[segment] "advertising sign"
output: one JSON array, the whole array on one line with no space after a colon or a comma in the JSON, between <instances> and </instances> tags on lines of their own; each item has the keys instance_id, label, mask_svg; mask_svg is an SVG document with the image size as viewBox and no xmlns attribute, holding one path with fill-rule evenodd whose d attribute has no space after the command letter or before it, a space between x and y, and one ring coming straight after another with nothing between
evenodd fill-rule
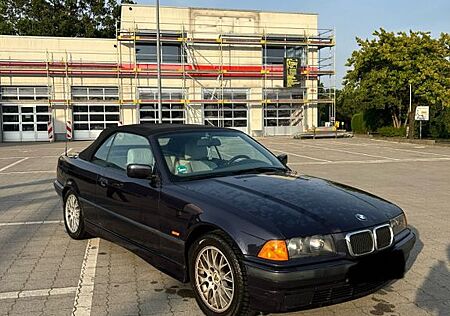
<instances>
[{"instance_id":1,"label":"advertising sign","mask_svg":"<svg viewBox=\"0 0 450 316\"><path fill-rule=\"evenodd\" d=\"M284 59L284 87L289 88L299 86L301 85L301 59L299 58L292 57L288 57Z\"/></svg>"}]
</instances>

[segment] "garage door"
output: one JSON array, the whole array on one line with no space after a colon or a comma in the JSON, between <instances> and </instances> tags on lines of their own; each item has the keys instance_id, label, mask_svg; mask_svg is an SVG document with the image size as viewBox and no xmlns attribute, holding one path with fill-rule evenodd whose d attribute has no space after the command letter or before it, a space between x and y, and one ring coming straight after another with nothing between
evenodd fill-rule
<instances>
[{"instance_id":1,"label":"garage door","mask_svg":"<svg viewBox=\"0 0 450 316\"><path fill-rule=\"evenodd\" d=\"M73 113L73 136L75 140L89 140L96 139L101 132L101 131L110 126L117 126L120 119L120 108L117 103L118 99L118 87L100 87L96 86L84 87L75 86L71 89L73 105L72 111Z\"/></svg>"},{"instance_id":2,"label":"garage door","mask_svg":"<svg viewBox=\"0 0 450 316\"><path fill-rule=\"evenodd\" d=\"M247 99L248 91L247 89L226 89L222 92L218 89L214 91L204 89L203 94L203 100L223 100L223 103L207 103L203 104L203 116L205 125L212 125L222 127L228 127L237 129L248 133L248 108L247 103L241 101Z\"/></svg>"},{"instance_id":3,"label":"garage door","mask_svg":"<svg viewBox=\"0 0 450 316\"><path fill-rule=\"evenodd\" d=\"M177 89L163 89L161 97L163 101L162 106L162 123L181 124L186 122L186 116L185 105L181 101L183 98L183 90ZM139 114L139 123L151 123L155 124L159 122L158 111L158 104L156 101L158 98L158 90L154 88L139 88L139 97L140 101Z\"/></svg>"},{"instance_id":4,"label":"garage door","mask_svg":"<svg viewBox=\"0 0 450 316\"><path fill-rule=\"evenodd\" d=\"M3 137L3 141L15 141L19 142L24 141L48 141L47 124L51 118L51 114L47 105L14 105L10 104L6 105L4 103L1 107L3 125L2 123Z\"/></svg>"},{"instance_id":5,"label":"garage door","mask_svg":"<svg viewBox=\"0 0 450 316\"><path fill-rule=\"evenodd\" d=\"M49 88L42 86L2 86L0 89L0 110L2 118L2 135L3 141L48 141L47 124L51 117L51 112L48 106Z\"/></svg>"},{"instance_id":6,"label":"garage door","mask_svg":"<svg viewBox=\"0 0 450 316\"><path fill-rule=\"evenodd\" d=\"M96 105L83 104L85 105L73 105L73 120L74 124L73 129L73 136L75 140L89 140L96 139L101 132L101 131L110 126L117 126L120 119L120 110L118 105L94 104Z\"/></svg>"},{"instance_id":7,"label":"garage door","mask_svg":"<svg viewBox=\"0 0 450 316\"><path fill-rule=\"evenodd\" d=\"M266 91L265 99L270 101L272 103L266 103L263 108L264 122L264 133L266 136L287 135L293 135L302 131L303 108L301 104L290 102L289 101L293 99L301 99L302 97L299 92L296 93L291 91L275 90Z\"/></svg>"}]
</instances>

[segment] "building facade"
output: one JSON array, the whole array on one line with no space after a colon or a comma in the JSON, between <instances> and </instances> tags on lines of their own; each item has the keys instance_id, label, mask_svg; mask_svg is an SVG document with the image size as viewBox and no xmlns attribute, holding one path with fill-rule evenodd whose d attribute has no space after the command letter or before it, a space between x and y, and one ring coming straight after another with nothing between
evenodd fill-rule
<instances>
[{"instance_id":1,"label":"building facade","mask_svg":"<svg viewBox=\"0 0 450 316\"><path fill-rule=\"evenodd\" d=\"M160 7L160 18L162 93L162 121L166 123L182 123L205 124L236 128L254 136L271 135L290 135L334 121L334 34L332 30L318 29L318 16L314 14L227 10L196 8ZM68 38L47 37L0 36L0 97L2 141L49 141L49 128L53 129L55 139L66 139L68 129L72 131L73 140L93 139L106 127L119 124L158 123L158 105L155 6L123 5L115 39ZM283 79L285 58L293 58L300 63L296 85L288 88Z\"/></svg>"}]
</instances>

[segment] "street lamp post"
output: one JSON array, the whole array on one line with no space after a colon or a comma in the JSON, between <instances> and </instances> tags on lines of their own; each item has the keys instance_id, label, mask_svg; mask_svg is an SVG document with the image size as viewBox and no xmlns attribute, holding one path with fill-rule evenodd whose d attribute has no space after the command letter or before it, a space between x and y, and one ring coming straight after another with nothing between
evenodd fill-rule
<instances>
[{"instance_id":1,"label":"street lamp post","mask_svg":"<svg viewBox=\"0 0 450 316\"><path fill-rule=\"evenodd\" d=\"M160 32L160 1L156 0L156 11L157 43L157 75L158 97L158 121L161 125L162 121L162 97L161 76L161 53Z\"/></svg>"}]
</instances>

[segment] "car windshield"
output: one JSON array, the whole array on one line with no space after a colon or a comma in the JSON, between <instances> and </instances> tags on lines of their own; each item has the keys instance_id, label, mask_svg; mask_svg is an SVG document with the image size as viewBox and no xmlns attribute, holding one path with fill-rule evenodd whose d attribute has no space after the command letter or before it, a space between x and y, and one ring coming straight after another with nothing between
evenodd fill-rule
<instances>
[{"instance_id":1,"label":"car windshield","mask_svg":"<svg viewBox=\"0 0 450 316\"><path fill-rule=\"evenodd\" d=\"M287 169L275 156L262 146L251 138L243 133L236 131L209 131L185 132L166 134L158 137L158 142L168 169L176 178L181 180L223 176L237 174L258 172L285 171Z\"/></svg>"}]
</instances>

